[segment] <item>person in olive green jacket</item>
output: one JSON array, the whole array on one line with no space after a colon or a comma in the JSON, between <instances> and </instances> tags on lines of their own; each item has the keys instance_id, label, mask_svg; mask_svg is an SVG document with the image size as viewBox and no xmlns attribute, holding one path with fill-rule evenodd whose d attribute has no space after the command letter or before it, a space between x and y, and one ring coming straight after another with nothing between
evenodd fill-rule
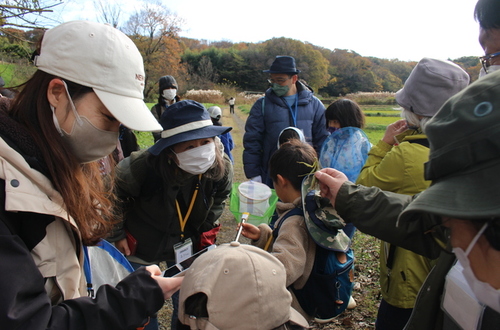
<instances>
[{"instance_id":1,"label":"person in olive green jacket","mask_svg":"<svg viewBox=\"0 0 500 330\"><path fill-rule=\"evenodd\" d=\"M498 197L500 186L500 98L500 71L480 79L450 99L427 124L426 131L430 144L429 161L425 163L425 179L433 181L430 187L415 196L405 195L384 191L376 187L367 187L347 182L347 177L342 173L333 169L323 169L315 174L320 183L321 196L329 198L343 220L352 221L360 231L432 259L439 257L435 266L428 275L419 292L410 318L404 329L496 329L500 323L500 205Z\"/></svg>"},{"instance_id":2,"label":"person in olive green jacket","mask_svg":"<svg viewBox=\"0 0 500 330\"><path fill-rule=\"evenodd\" d=\"M424 179L424 163L428 160L429 146L427 138L423 131L427 122L436 113L446 100L467 86L469 82L469 75L457 65L451 62L428 58L423 58L415 67L401 90L396 93L396 101L402 108L402 119L388 126L384 136L370 151L366 162L357 179L357 183L367 186L375 186L387 191L410 195L416 194L426 189L431 182ZM376 330L399 330L403 328L411 314L417 294L427 275L435 263L433 260L396 246L382 241L380 251L380 281L382 297L376 322Z\"/></svg>"}]
</instances>

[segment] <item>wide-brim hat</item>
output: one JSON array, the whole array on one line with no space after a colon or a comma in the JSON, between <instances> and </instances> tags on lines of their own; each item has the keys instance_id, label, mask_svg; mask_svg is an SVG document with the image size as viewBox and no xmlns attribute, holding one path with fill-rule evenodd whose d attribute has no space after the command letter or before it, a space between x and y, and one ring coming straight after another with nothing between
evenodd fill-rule
<instances>
[{"instance_id":1,"label":"wide-brim hat","mask_svg":"<svg viewBox=\"0 0 500 330\"><path fill-rule=\"evenodd\" d=\"M287 73L294 74L301 73L299 72L301 71L296 68L295 60L293 57L289 56L276 56L276 57L271 66L269 70L263 70L264 73Z\"/></svg>"},{"instance_id":2,"label":"wide-brim hat","mask_svg":"<svg viewBox=\"0 0 500 330\"><path fill-rule=\"evenodd\" d=\"M351 244L351 240L344 232L345 223L340 217L337 212L332 206L329 200L320 196L318 184L314 174L309 174L303 180L301 188L302 206L303 206L305 223L311 236L316 243L324 248L335 251L342 252L346 252L349 248Z\"/></svg>"},{"instance_id":3,"label":"wide-brim hat","mask_svg":"<svg viewBox=\"0 0 500 330\"><path fill-rule=\"evenodd\" d=\"M441 107L449 98L468 86L470 79L468 74L456 64L450 61L446 61L430 58L423 58L416 65L405 82L403 88L396 92L395 97L396 102L405 109L422 116L431 117L436 114Z\"/></svg>"},{"instance_id":4,"label":"wide-brim hat","mask_svg":"<svg viewBox=\"0 0 500 330\"><path fill-rule=\"evenodd\" d=\"M183 324L190 325L190 317L185 311L185 303L188 298L198 293L204 293L207 297L207 309L209 317L203 324L211 324L207 328L248 330L261 329L274 329L289 321L293 323L308 328L308 323L306 319L291 307L292 297L286 286L286 272L282 263L271 254L257 247L236 242L220 245L216 248L205 253L196 259L186 272L180 289L178 318Z\"/></svg>"},{"instance_id":5,"label":"wide-brim hat","mask_svg":"<svg viewBox=\"0 0 500 330\"><path fill-rule=\"evenodd\" d=\"M42 40L40 54L35 57L34 61L39 70L87 87L91 87L99 99L115 118L128 128L139 131L161 131L161 127L144 102L143 95L145 76L142 56L132 40L119 30L107 24L85 21L69 21L46 31Z\"/></svg>"},{"instance_id":6,"label":"wide-brim hat","mask_svg":"<svg viewBox=\"0 0 500 330\"><path fill-rule=\"evenodd\" d=\"M423 192L401 213L400 220L418 218L419 213L428 213L460 219L484 219L496 217L500 217L500 204L498 200L500 185L500 112L500 72L494 72L478 80L446 102L436 115L429 121L425 129L430 145L429 161L425 165L425 178L432 181L432 185Z\"/></svg>"},{"instance_id":7,"label":"wide-brim hat","mask_svg":"<svg viewBox=\"0 0 500 330\"><path fill-rule=\"evenodd\" d=\"M175 103L165 109L160 118L160 123L163 128L161 133L161 137L153 146L149 148L149 152L154 155L159 155L164 149L181 142L213 137L229 132L233 127L214 126L207 109L201 104L192 100L184 100Z\"/></svg>"}]
</instances>

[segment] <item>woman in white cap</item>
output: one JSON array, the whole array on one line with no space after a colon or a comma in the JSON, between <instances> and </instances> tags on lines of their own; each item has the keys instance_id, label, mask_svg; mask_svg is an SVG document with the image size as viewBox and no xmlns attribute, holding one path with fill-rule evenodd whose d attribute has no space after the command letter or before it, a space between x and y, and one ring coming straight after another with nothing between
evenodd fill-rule
<instances>
[{"instance_id":1,"label":"woman in white cap","mask_svg":"<svg viewBox=\"0 0 500 330\"><path fill-rule=\"evenodd\" d=\"M95 244L109 233L114 221L111 194L104 184L95 161L110 154L116 148L120 122L135 130L151 131L162 129L143 102L144 72L142 58L134 43L120 31L108 25L83 21L74 21L62 24L46 32L35 57L38 70L24 85L21 91L8 108L0 112L0 168L1 196L3 208L0 214L0 263L2 271L0 289L0 324L6 329L133 329L142 325L162 306L164 302L180 285L180 280L162 278L158 267L153 266L134 272L115 286L101 286L94 299L88 297L83 272L83 246Z\"/></svg>"},{"instance_id":2,"label":"woman in white cap","mask_svg":"<svg viewBox=\"0 0 500 330\"><path fill-rule=\"evenodd\" d=\"M183 100L166 108L160 120L163 129L160 140L148 149L134 153L119 163L117 169L116 192L124 202L123 208L124 216L123 229L119 230L114 238L116 245L128 258L134 267L159 263L165 261L170 265L177 263L206 246L213 244L220 227L218 220L222 214L226 200L231 190L233 174L232 163L224 152L218 136L230 131L231 127L217 126L213 125L209 113L202 104L191 100ZM172 327L175 327L175 310Z\"/></svg>"}]
</instances>

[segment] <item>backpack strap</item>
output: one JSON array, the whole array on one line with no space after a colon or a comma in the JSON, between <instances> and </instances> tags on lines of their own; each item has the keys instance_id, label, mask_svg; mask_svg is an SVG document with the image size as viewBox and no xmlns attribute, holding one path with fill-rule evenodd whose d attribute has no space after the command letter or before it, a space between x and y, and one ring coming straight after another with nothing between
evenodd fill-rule
<instances>
[{"instance_id":1,"label":"backpack strap","mask_svg":"<svg viewBox=\"0 0 500 330\"><path fill-rule=\"evenodd\" d=\"M430 146L429 142L427 138L421 138L423 139L407 140L407 141L411 143L414 143L419 144L428 148L430 147Z\"/></svg>"},{"instance_id":2,"label":"backpack strap","mask_svg":"<svg viewBox=\"0 0 500 330\"><path fill-rule=\"evenodd\" d=\"M265 112L265 95L262 100L262 104L261 109L262 116L264 116Z\"/></svg>"}]
</instances>

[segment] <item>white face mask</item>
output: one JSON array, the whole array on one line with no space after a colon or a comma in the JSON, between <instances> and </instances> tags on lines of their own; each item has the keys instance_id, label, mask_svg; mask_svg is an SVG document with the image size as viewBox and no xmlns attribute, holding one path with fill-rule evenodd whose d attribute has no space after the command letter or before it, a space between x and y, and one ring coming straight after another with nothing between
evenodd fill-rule
<instances>
[{"instance_id":1,"label":"white face mask","mask_svg":"<svg viewBox=\"0 0 500 330\"><path fill-rule=\"evenodd\" d=\"M165 89L164 91L163 89L162 97L167 100L169 100L169 101L174 99L176 95L176 89Z\"/></svg>"},{"instance_id":2,"label":"white face mask","mask_svg":"<svg viewBox=\"0 0 500 330\"><path fill-rule=\"evenodd\" d=\"M50 107L53 113L53 118L55 126L65 142L66 142L80 163L89 163L102 158L110 154L117 146L119 136L119 132L115 132L102 130L96 127L85 117L79 115L73 102L69 94L66 83L64 82L66 89L67 96L74 114L75 118L71 131L68 133L61 128L55 115L55 109L51 104Z\"/></svg>"},{"instance_id":3,"label":"white face mask","mask_svg":"<svg viewBox=\"0 0 500 330\"><path fill-rule=\"evenodd\" d=\"M463 268L463 274L478 301L488 306L500 314L500 290L495 289L488 283L478 280L471 268L468 256L474 246L479 238L487 228L488 224L486 222L473 239L465 252L460 248L454 248L453 251Z\"/></svg>"},{"instance_id":4,"label":"white face mask","mask_svg":"<svg viewBox=\"0 0 500 330\"><path fill-rule=\"evenodd\" d=\"M179 164L178 166L184 171L194 175L203 174L214 164L216 156L215 151L215 143L210 143L176 154Z\"/></svg>"},{"instance_id":5,"label":"white face mask","mask_svg":"<svg viewBox=\"0 0 500 330\"><path fill-rule=\"evenodd\" d=\"M488 73L486 73L483 67L480 69L479 78L480 78L486 75L496 71L500 70L500 65L492 65L488 67Z\"/></svg>"}]
</instances>

